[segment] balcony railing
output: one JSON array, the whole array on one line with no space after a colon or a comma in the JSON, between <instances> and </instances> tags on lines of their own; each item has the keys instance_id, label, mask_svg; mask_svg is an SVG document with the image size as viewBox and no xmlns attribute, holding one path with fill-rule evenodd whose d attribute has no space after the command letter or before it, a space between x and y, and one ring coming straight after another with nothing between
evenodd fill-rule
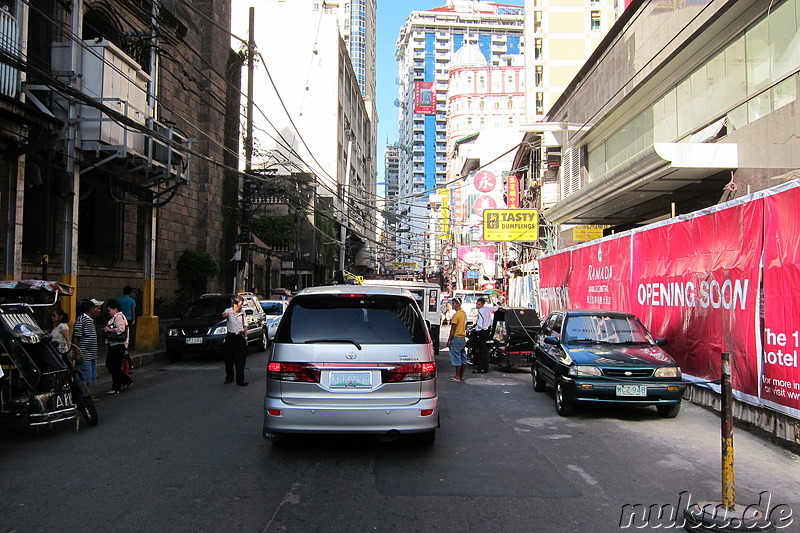
<instances>
[{"instance_id":1,"label":"balcony railing","mask_svg":"<svg viewBox=\"0 0 800 533\"><path fill-rule=\"evenodd\" d=\"M16 19L11 15L7 7L4 6L0 11L0 49L7 54L15 57L19 57L19 32ZM16 97L17 93L19 77L19 72L14 68L5 64L0 64L0 94L9 97Z\"/></svg>"}]
</instances>

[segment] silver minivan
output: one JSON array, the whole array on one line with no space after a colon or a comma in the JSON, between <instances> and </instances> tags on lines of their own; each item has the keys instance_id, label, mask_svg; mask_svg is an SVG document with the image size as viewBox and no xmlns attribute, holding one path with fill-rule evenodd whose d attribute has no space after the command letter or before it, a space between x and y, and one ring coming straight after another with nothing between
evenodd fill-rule
<instances>
[{"instance_id":1,"label":"silver minivan","mask_svg":"<svg viewBox=\"0 0 800 533\"><path fill-rule=\"evenodd\" d=\"M366 433L389 441L408 433L421 444L433 444L439 421L436 369L433 345L420 309L410 293L398 288L349 285L334 285L304 289L291 300L278 329L268 363L264 409L264 437L277 442L292 434L313 433Z\"/></svg>"}]
</instances>

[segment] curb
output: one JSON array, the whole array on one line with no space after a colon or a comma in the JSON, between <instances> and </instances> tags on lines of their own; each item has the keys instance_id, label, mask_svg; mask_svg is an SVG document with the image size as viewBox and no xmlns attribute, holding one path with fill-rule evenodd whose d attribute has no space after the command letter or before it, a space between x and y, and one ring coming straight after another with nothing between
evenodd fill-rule
<instances>
[{"instance_id":1,"label":"curb","mask_svg":"<svg viewBox=\"0 0 800 533\"><path fill-rule=\"evenodd\" d=\"M162 349L155 351L129 351L130 358L134 367L138 367L167 359L167 351ZM97 366L97 370L98 376L111 376L105 364L105 353L98 357Z\"/></svg>"}]
</instances>

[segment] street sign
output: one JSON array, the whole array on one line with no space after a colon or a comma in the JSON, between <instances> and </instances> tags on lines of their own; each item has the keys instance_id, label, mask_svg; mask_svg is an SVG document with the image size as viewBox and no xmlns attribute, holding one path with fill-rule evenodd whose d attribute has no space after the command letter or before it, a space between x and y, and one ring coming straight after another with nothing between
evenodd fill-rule
<instances>
[{"instance_id":1,"label":"street sign","mask_svg":"<svg viewBox=\"0 0 800 533\"><path fill-rule=\"evenodd\" d=\"M483 213L483 240L488 242L517 241L529 242L538 240L538 211L534 209L485 209Z\"/></svg>"}]
</instances>

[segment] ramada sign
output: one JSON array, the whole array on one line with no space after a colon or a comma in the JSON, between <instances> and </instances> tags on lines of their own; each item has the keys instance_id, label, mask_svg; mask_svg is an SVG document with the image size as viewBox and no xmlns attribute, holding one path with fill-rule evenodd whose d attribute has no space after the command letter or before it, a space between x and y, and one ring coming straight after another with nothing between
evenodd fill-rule
<instances>
[{"instance_id":1,"label":"ramada sign","mask_svg":"<svg viewBox=\"0 0 800 533\"><path fill-rule=\"evenodd\" d=\"M744 402L772 408L800 419L800 251L796 243L800 240L800 180L697 213L575 247L539 259L541 313L557 308L589 308L630 311L638 315L657 337L668 338L667 351L679 362L686 378L697 382L720 378L720 352L731 352L734 394Z\"/></svg>"}]
</instances>

